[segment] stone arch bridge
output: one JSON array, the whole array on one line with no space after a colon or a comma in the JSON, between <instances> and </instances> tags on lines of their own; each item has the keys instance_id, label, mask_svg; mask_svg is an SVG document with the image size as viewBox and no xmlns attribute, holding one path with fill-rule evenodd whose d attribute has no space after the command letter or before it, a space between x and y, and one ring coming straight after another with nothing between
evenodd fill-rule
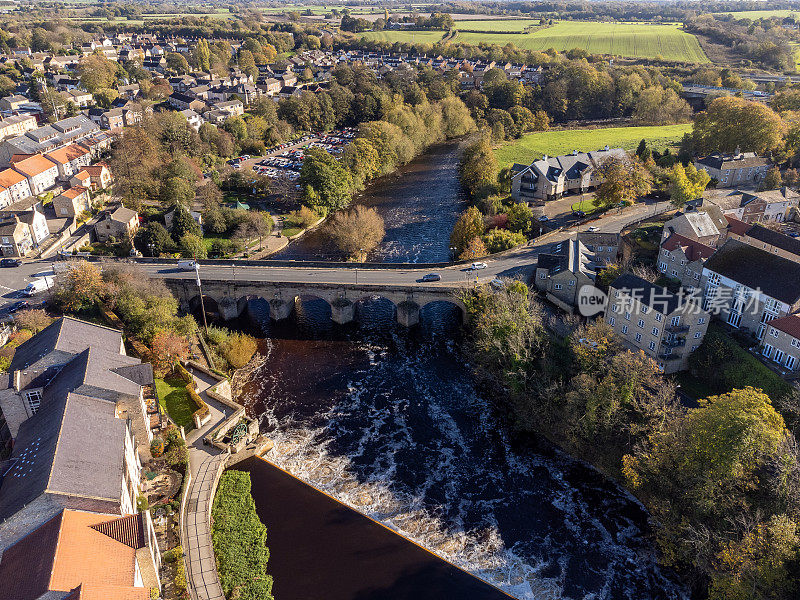
<instances>
[{"instance_id":1,"label":"stone arch bridge","mask_svg":"<svg viewBox=\"0 0 800 600\"><path fill-rule=\"evenodd\" d=\"M355 318L356 303L366 298L379 297L389 300L395 305L397 322L406 327L411 327L419 322L421 308L432 302L446 301L458 307L464 321L467 315L466 308L458 296L458 290L464 290L463 286L427 286L326 283L286 283L267 281L233 281L206 279L202 281L203 300L213 300L222 319L229 320L238 317L245 310L248 300L261 297L269 302L271 319L276 320L286 319L291 314L296 298L306 296L318 297L328 302L331 308L332 320L338 324L346 324ZM200 297L195 278L165 278L164 282L178 299L182 310L188 312L199 305Z\"/></svg>"}]
</instances>

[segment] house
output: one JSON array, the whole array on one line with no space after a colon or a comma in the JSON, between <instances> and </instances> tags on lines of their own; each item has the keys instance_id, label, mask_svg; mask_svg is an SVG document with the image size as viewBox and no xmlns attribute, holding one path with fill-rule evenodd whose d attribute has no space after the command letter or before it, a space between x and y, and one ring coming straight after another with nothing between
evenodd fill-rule
<instances>
[{"instance_id":1,"label":"house","mask_svg":"<svg viewBox=\"0 0 800 600\"><path fill-rule=\"evenodd\" d=\"M793 314L772 320L768 324L760 346L761 355L772 361L781 368L791 372L796 372L800 367L800 316Z\"/></svg>"},{"instance_id":2,"label":"house","mask_svg":"<svg viewBox=\"0 0 800 600\"><path fill-rule=\"evenodd\" d=\"M0 250L4 257L25 257L33 248L33 241L30 228L27 224L23 223L15 213L11 219L4 222L0 222Z\"/></svg>"},{"instance_id":3,"label":"house","mask_svg":"<svg viewBox=\"0 0 800 600\"><path fill-rule=\"evenodd\" d=\"M32 195L29 183L26 176L13 169L9 168L0 171L0 186L5 188L11 200L11 203L15 203L25 199Z\"/></svg>"},{"instance_id":4,"label":"house","mask_svg":"<svg viewBox=\"0 0 800 600\"><path fill-rule=\"evenodd\" d=\"M759 156L752 152L742 152L738 149L732 154L717 153L697 159L693 163L697 170L705 170L712 178L718 180L717 187L721 188L732 187L748 184L756 184L763 180L773 162L768 158Z\"/></svg>"},{"instance_id":5,"label":"house","mask_svg":"<svg viewBox=\"0 0 800 600\"><path fill-rule=\"evenodd\" d=\"M751 225L730 218L732 225L729 229L727 235L728 239L736 239L770 253L795 262L800 262L800 239L794 238L758 224ZM735 227L740 223L744 227Z\"/></svg>"},{"instance_id":6,"label":"house","mask_svg":"<svg viewBox=\"0 0 800 600\"><path fill-rule=\"evenodd\" d=\"M79 216L83 213L91 210L91 200L88 188L80 186L73 186L53 198L53 206L57 217L70 217L75 218Z\"/></svg>"},{"instance_id":7,"label":"house","mask_svg":"<svg viewBox=\"0 0 800 600\"><path fill-rule=\"evenodd\" d=\"M90 188L93 191L106 189L112 184L113 180L110 169L103 163L99 163L84 167L71 178L70 183L73 186L77 185Z\"/></svg>"},{"instance_id":8,"label":"house","mask_svg":"<svg viewBox=\"0 0 800 600\"><path fill-rule=\"evenodd\" d=\"M535 278L537 290L544 293L546 298L563 310L572 313L577 305L579 292L584 285L593 285L595 277L595 272L592 268L589 252L583 244L576 238L559 243L552 254L539 254Z\"/></svg>"},{"instance_id":9,"label":"house","mask_svg":"<svg viewBox=\"0 0 800 600\"><path fill-rule=\"evenodd\" d=\"M8 189L0 185L0 210L4 209L12 204L12 200Z\"/></svg>"},{"instance_id":10,"label":"house","mask_svg":"<svg viewBox=\"0 0 800 600\"><path fill-rule=\"evenodd\" d=\"M160 589L159 571L161 560L152 520L148 512L122 516L74 509L64 509L39 526L34 528L5 551L0 562L0 586L10 598L17 600L35 600L45 598L124 600L150 600L150 588Z\"/></svg>"},{"instance_id":11,"label":"house","mask_svg":"<svg viewBox=\"0 0 800 600\"><path fill-rule=\"evenodd\" d=\"M21 114L19 115L13 115L0 119L0 139L4 139L21 135L29 131L35 130L38 126L35 116L27 114Z\"/></svg>"},{"instance_id":12,"label":"house","mask_svg":"<svg viewBox=\"0 0 800 600\"><path fill-rule=\"evenodd\" d=\"M30 189L32 195L37 195L55 186L57 180L59 176L59 170L57 164L41 154L36 154L24 157L16 157L12 158L12 168L27 178Z\"/></svg>"},{"instance_id":13,"label":"house","mask_svg":"<svg viewBox=\"0 0 800 600\"><path fill-rule=\"evenodd\" d=\"M620 241L620 233L614 233L593 232L585 231L579 231L576 236L578 241L584 246L587 252L591 254L591 261L595 268L604 267L616 262L618 257Z\"/></svg>"},{"instance_id":14,"label":"house","mask_svg":"<svg viewBox=\"0 0 800 600\"><path fill-rule=\"evenodd\" d=\"M120 206L112 212L106 214L104 218L98 221L95 227L96 234L99 241L106 242L113 238L116 240L131 239L134 237L140 225L138 213L123 206Z\"/></svg>"},{"instance_id":15,"label":"house","mask_svg":"<svg viewBox=\"0 0 800 600\"><path fill-rule=\"evenodd\" d=\"M575 151L568 155L552 157L546 155L527 166L516 164L512 167L512 196L516 202L527 202L557 199L570 192L585 192L600 186L602 179L598 170L601 165L608 160L613 159L625 161L629 160L628 154L621 148L610 149L607 145L604 149L587 153Z\"/></svg>"},{"instance_id":16,"label":"house","mask_svg":"<svg viewBox=\"0 0 800 600\"><path fill-rule=\"evenodd\" d=\"M45 156L57 165L59 178L63 181L67 181L76 173L84 167L90 165L91 161L91 153L89 149L79 144L72 144L48 153Z\"/></svg>"},{"instance_id":17,"label":"house","mask_svg":"<svg viewBox=\"0 0 800 600\"><path fill-rule=\"evenodd\" d=\"M12 112L19 110L23 106L31 102L30 98L17 94L0 98L0 110Z\"/></svg>"},{"instance_id":18,"label":"house","mask_svg":"<svg viewBox=\"0 0 800 600\"><path fill-rule=\"evenodd\" d=\"M750 193L737 191L725 195L709 198L708 202L717 205L725 216L731 216L746 223L769 222L782 222L787 219L792 209L796 209L800 195L785 187L779 190Z\"/></svg>"},{"instance_id":19,"label":"house","mask_svg":"<svg viewBox=\"0 0 800 600\"><path fill-rule=\"evenodd\" d=\"M283 86L282 81L274 78L267 78L262 84L258 84L258 87L260 87L266 95L272 97L279 93Z\"/></svg>"},{"instance_id":20,"label":"house","mask_svg":"<svg viewBox=\"0 0 800 600\"><path fill-rule=\"evenodd\" d=\"M222 112L224 112L231 116L240 116L244 114L244 107L243 103L239 100L229 100L231 101L219 102L213 105L213 108Z\"/></svg>"},{"instance_id":21,"label":"house","mask_svg":"<svg viewBox=\"0 0 800 600\"><path fill-rule=\"evenodd\" d=\"M699 306L699 300L691 296L674 294L663 288L631 274L623 274L610 285L604 319L622 339L625 346L634 351L640 351L653 360L664 373L672 373L687 369L689 355L699 347L707 330L710 314Z\"/></svg>"},{"instance_id":22,"label":"house","mask_svg":"<svg viewBox=\"0 0 800 600\"><path fill-rule=\"evenodd\" d=\"M120 129L124 127L125 123L122 108L115 108L104 111L100 116L100 126L104 129L109 130L116 129Z\"/></svg>"},{"instance_id":23,"label":"house","mask_svg":"<svg viewBox=\"0 0 800 600\"><path fill-rule=\"evenodd\" d=\"M748 330L761 340L767 322L800 310L800 264L734 239L728 239L705 263L701 280L703 291L703 307L732 327Z\"/></svg>"},{"instance_id":24,"label":"house","mask_svg":"<svg viewBox=\"0 0 800 600\"><path fill-rule=\"evenodd\" d=\"M17 218L29 228L34 248L39 247L43 241L50 237L50 232L47 223L47 219L37 206L33 206L30 210L19 211L14 213Z\"/></svg>"},{"instance_id":25,"label":"house","mask_svg":"<svg viewBox=\"0 0 800 600\"><path fill-rule=\"evenodd\" d=\"M190 109L201 113L206 106L204 101L188 95L179 92L175 92L169 96L168 101L173 108L180 111Z\"/></svg>"},{"instance_id":26,"label":"house","mask_svg":"<svg viewBox=\"0 0 800 600\"><path fill-rule=\"evenodd\" d=\"M71 102L80 108L85 108L91 106L94 102L93 94L76 89L66 90L61 92L61 95L66 102Z\"/></svg>"},{"instance_id":27,"label":"house","mask_svg":"<svg viewBox=\"0 0 800 600\"><path fill-rule=\"evenodd\" d=\"M709 212L704 210L678 212L674 217L666 222L663 227L662 238L662 243L672 235L677 234L685 238L697 241L706 246L715 246L720 237L720 230Z\"/></svg>"},{"instance_id":28,"label":"house","mask_svg":"<svg viewBox=\"0 0 800 600\"><path fill-rule=\"evenodd\" d=\"M699 287L705 262L716 250L712 247L690 238L677 233L673 233L661 243L656 263L659 271L672 278L680 281L681 285L689 291Z\"/></svg>"},{"instance_id":29,"label":"house","mask_svg":"<svg viewBox=\"0 0 800 600\"><path fill-rule=\"evenodd\" d=\"M50 152L60 147L75 143L84 143L100 132L100 127L86 115L80 114L73 117L69 117L27 132L23 135L10 138L0 142L0 162L10 163L12 155L21 154L33 154ZM110 146L110 138L108 138L106 147Z\"/></svg>"},{"instance_id":30,"label":"house","mask_svg":"<svg viewBox=\"0 0 800 600\"><path fill-rule=\"evenodd\" d=\"M204 123L204 118L193 110L187 109L179 112L186 118L189 124L195 131L199 131L200 126Z\"/></svg>"}]
</instances>

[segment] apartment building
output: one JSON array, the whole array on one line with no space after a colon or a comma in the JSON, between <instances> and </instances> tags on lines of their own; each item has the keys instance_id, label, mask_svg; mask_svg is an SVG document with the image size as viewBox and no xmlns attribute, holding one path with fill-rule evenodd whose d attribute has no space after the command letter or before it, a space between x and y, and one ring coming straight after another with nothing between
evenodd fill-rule
<instances>
[{"instance_id":1,"label":"apartment building","mask_svg":"<svg viewBox=\"0 0 800 600\"><path fill-rule=\"evenodd\" d=\"M730 226L727 233L727 238L741 241L749 245L794 262L800 262L800 239L794 238L774 230L762 226L758 224L752 225L734 219L729 217Z\"/></svg>"},{"instance_id":2,"label":"apartment building","mask_svg":"<svg viewBox=\"0 0 800 600\"><path fill-rule=\"evenodd\" d=\"M701 307L699 299L693 296L674 294L663 288L631 274L623 274L610 285L604 319L622 339L624 344L632 350L639 350L652 359L664 373L672 373L687 369L689 355L699 347L707 330L710 314Z\"/></svg>"},{"instance_id":3,"label":"apartment building","mask_svg":"<svg viewBox=\"0 0 800 600\"><path fill-rule=\"evenodd\" d=\"M681 286L691 291L700 286L704 264L708 258L712 256L716 250L712 247L677 233L673 233L661 243L657 260L658 271L681 282Z\"/></svg>"},{"instance_id":4,"label":"apartment building","mask_svg":"<svg viewBox=\"0 0 800 600\"><path fill-rule=\"evenodd\" d=\"M698 210L678 213L664 224L661 239L662 243L672 235L677 234L684 238L694 240L706 246L716 246L721 234L720 228L724 219L716 220L708 210Z\"/></svg>"},{"instance_id":5,"label":"apartment building","mask_svg":"<svg viewBox=\"0 0 800 600\"><path fill-rule=\"evenodd\" d=\"M729 239L705 263L701 280L703 291L703 308L710 311L718 318L732 327L748 330L761 340L768 323L776 319L800 311L800 264L734 239Z\"/></svg>"},{"instance_id":6,"label":"apartment building","mask_svg":"<svg viewBox=\"0 0 800 600\"><path fill-rule=\"evenodd\" d=\"M717 187L721 188L749 184L755 184L763 180L772 162L769 158L759 156L752 152L742 152L738 149L732 154L716 153L708 156L696 159L693 164L699 170L704 170L714 179L718 180Z\"/></svg>"},{"instance_id":7,"label":"apartment building","mask_svg":"<svg viewBox=\"0 0 800 600\"><path fill-rule=\"evenodd\" d=\"M67 181L82 168L90 165L91 161L91 153L89 149L79 144L72 144L45 154L45 156L57 165L58 173L59 178L63 181Z\"/></svg>"},{"instance_id":8,"label":"apartment building","mask_svg":"<svg viewBox=\"0 0 800 600\"><path fill-rule=\"evenodd\" d=\"M779 190L775 190L751 193L738 191L732 192L726 195L715 195L706 201L710 204L714 204L720 208L726 217L730 216L747 223L770 222L783 222L788 219L792 211L798 207L799 194L788 188L784 187Z\"/></svg>"},{"instance_id":9,"label":"apartment building","mask_svg":"<svg viewBox=\"0 0 800 600\"><path fill-rule=\"evenodd\" d=\"M13 115L0 119L0 139L4 139L22 135L39 127L35 116L27 114Z\"/></svg>"},{"instance_id":10,"label":"apartment building","mask_svg":"<svg viewBox=\"0 0 800 600\"><path fill-rule=\"evenodd\" d=\"M578 298L581 288L586 285L593 285L595 277L590 253L584 245L576 239L571 239L557 244L552 253L540 254L538 258L535 280L536 289L545 294L546 298L561 309L571 313L578 304Z\"/></svg>"},{"instance_id":11,"label":"apartment building","mask_svg":"<svg viewBox=\"0 0 800 600\"><path fill-rule=\"evenodd\" d=\"M761 343L760 350L762 355L773 362L779 368L789 372L796 372L800 367L800 316L792 314L776 319L769 322Z\"/></svg>"}]
</instances>

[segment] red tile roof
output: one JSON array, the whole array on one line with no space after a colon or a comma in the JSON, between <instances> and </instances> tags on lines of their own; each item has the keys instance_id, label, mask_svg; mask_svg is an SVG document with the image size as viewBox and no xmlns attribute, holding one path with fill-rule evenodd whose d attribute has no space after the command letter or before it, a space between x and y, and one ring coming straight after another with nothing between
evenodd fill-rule
<instances>
[{"instance_id":1,"label":"red tile roof","mask_svg":"<svg viewBox=\"0 0 800 600\"><path fill-rule=\"evenodd\" d=\"M74 200L74 199L87 191L87 188L80 186L74 186L62 192L60 195L69 199Z\"/></svg>"},{"instance_id":2,"label":"red tile roof","mask_svg":"<svg viewBox=\"0 0 800 600\"><path fill-rule=\"evenodd\" d=\"M715 253L715 249L690 238L681 235L673 232L662 244L662 248L672 252L681 247L690 263L700 259L706 259Z\"/></svg>"},{"instance_id":3,"label":"red tile roof","mask_svg":"<svg viewBox=\"0 0 800 600\"><path fill-rule=\"evenodd\" d=\"M788 315L768 322L768 325L795 338L800 339L800 316L796 315Z\"/></svg>"},{"instance_id":4,"label":"red tile roof","mask_svg":"<svg viewBox=\"0 0 800 600\"><path fill-rule=\"evenodd\" d=\"M40 154L36 154L22 160L14 164L14 169L30 177L40 174L56 166L57 164Z\"/></svg>"},{"instance_id":5,"label":"red tile roof","mask_svg":"<svg viewBox=\"0 0 800 600\"><path fill-rule=\"evenodd\" d=\"M101 523L92 526L92 528L108 536L117 541L135 549L143 548L145 545L144 528L140 514L136 514L118 518L114 520Z\"/></svg>"},{"instance_id":6,"label":"red tile roof","mask_svg":"<svg viewBox=\"0 0 800 600\"><path fill-rule=\"evenodd\" d=\"M9 188L18 183L22 181L26 180L26 177L13 169L8 168L0 171L0 185Z\"/></svg>"},{"instance_id":7,"label":"red tile roof","mask_svg":"<svg viewBox=\"0 0 800 600\"><path fill-rule=\"evenodd\" d=\"M59 163L64 164L71 162L71 161L90 153L90 151L86 148L77 144L71 144L71 145L49 152L46 156L52 160Z\"/></svg>"}]
</instances>

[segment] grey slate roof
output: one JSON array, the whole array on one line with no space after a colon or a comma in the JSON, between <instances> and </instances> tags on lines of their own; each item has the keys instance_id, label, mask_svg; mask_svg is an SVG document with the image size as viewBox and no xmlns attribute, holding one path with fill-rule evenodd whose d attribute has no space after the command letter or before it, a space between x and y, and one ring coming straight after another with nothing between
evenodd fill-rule
<instances>
[{"instance_id":1,"label":"grey slate roof","mask_svg":"<svg viewBox=\"0 0 800 600\"><path fill-rule=\"evenodd\" d=\"M764 227L756 224L747 231L747 235L752 238L762 242L781 249L796 255L800 256L800 240Z\"/></svg>"},{"instance_id":2,"label":"grey slate roof","mask_svg":"<svg viewBox=\"0 0 800 600\"><path fill-rule=\"evenodd\" d=\"M759 289L766 294L789 305L793 305L800 300L800 264L780 257L736 240L730 239L704 264L706 268L752 289Z\"/></svg>"},{"instance_id":3,"label":"grey slate roof","mask_svg":"<svg viewBox=\"0 0 800 600\"><path fill-rule=\"evenodd\" d=\"M675 294L666 289L630 273L625 273L613 281L609 287L618 290L624 290L643 304L664 315L668 315L687 302L687 297Z\"/></svg>"}]
</instances>

